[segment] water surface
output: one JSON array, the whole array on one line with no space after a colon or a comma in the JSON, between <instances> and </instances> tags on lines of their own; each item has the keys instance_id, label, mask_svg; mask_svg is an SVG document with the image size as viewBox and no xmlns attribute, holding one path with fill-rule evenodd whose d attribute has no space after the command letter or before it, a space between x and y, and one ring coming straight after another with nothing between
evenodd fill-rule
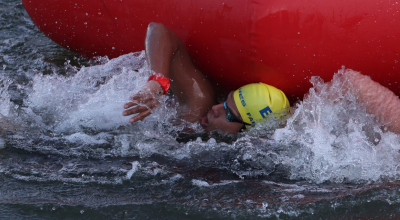
<instances>
[{"instance_id":1,"label":"water surface","mask_svg":"<svg viewBox=\"0 0 400 220\"><path fill-rule=\"evenodd\" d=\"M285 121L269 120L236 136L225 136L217 133L204 134L199 125L182 122L175 118L176 109L173 97L164 96L160 107L147 120L132 125L122 115L123 105L135 91L139 91L150 74L146 66L143 52L128 54L112 60L103 57L95 61L88 61L54 43L38 31L23 8L22 3L14 0L0 0L0 215L2 219L262 219L397 219L400 214L398 170L400 144L398 135L388 132L368 115L350 91L342 92L341 70L336 74L330 87L316 76L313 80L314 85L306 99L295 105L292 116ZM191 127L195 134L184 134L184 127ZM340 94L333 100L331 94Z\"/></svg>"}]
</instances>

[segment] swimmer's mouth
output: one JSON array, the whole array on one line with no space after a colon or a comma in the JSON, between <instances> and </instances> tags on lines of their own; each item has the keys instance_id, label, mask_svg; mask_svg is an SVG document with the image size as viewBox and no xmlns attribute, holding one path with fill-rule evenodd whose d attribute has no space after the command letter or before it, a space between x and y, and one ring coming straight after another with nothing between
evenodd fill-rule
<instances>
[{"instance_id":1,"label":"swimmer's mouth","mask_svg":"<svg viewBox=\"0 0 400 220\"><path fill-rule=\"evenodd\" d=\"M205 127L209 126L208 117L207 115L203 117L200 123L203 127Z\"/></svg>"}]
</instances>

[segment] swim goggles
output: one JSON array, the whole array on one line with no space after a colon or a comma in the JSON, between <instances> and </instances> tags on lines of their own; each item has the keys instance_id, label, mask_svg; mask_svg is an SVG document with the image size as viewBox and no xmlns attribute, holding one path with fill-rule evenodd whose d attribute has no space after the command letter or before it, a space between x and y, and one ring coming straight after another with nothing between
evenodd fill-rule
<instances>
[{"instance_id":1,"label":"swim goggles","mask_svg":"<svg viewBox=\"0 0 400 220\"><path fill-rule=\"evenodd\" d=\"M229 107L227 105L225 100L224 105L226 118L228 122L235 122L240 123L246 125L251 125L251 124L244 122L236 117L231 111Z\"/></svg>"}]
</instances>

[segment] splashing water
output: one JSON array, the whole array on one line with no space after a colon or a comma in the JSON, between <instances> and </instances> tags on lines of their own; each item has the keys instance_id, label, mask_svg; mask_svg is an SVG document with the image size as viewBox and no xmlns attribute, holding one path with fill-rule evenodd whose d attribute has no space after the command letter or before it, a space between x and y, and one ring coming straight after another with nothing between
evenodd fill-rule
<instances>
[{"instance_id":1,"label":"splashing water","mask_svg":"<svg viewBox=\"0 0 400 220\"><path fill-rule=\"evenodd\" d=\"M318 77L311 78L313 85L305 99L294 107L294 112L287 120L287 124L283 127L285 120L270 119L258 124L247 131L237 136L237 140L230 144L217 141L213 138L203 142L201 138L180 144L175 140L177 131L189 126L198 132L202 132L199 125L186 123L178 126L170 121L176 119L176 105L167 105L165 96L157 110L143 122L130 124L127 117L122 116L122 105L144 85L149 74L144 51L125 55L92 67L83 67L75 74L70 76L37 74L32 81L32 87L27 90L29 94L24 102L25 106L13 124L24 122L29 129L38 131L41 140L54 141L55 145L61 142L71 146L61 150L56 147L45 148L39 147L39 151L52 152L58 154L88 156L95 158L103 158L107 156L138 156L145 159L157 154L182 160L197 160L201 162L193 167L209 166L228 169L243 179L270 175L276 173L290 180L306 180L318 183L328 181L340 183L345 182L355 183L396 179L398 175L399 149L398 135L383 131L380 124L374 121L373 115L367 114L364 106L358 102L352 90L344 90L344 69L334 75L332 82L326 84ZM3 121L12 120L10 110L15 109L6 92L10 83L4 78L1 92L5 105L2 109ZM212 166L208 161L214 161Z\"/></svg>"},{"instance_id":2,"label":"splashing water","mask_svg":"<svg viewBox=\"0 0 400 220\"><path fill-rule=\"evenodd\" d=\"M127 125L127 120L122 115L122 106L137 89L144 84L145 72L137 72L143 63L144 53L135 53L126 55L102 65L89 68L84 67L75 75L71 77L67 77L59 75L36 75L33 80L33 85L32 92L28 98L29 108L32 112L30 116L39 116L42 124L48 126L56 132L74 132L78 131L83 127L89 127L96 130L117 128L120 125Z\"/></svg>"},{"instance_id":3,"label":"splashing water","mask_svg":"<svg viewBox=\"0 0 400 220\"><path fill-rule=\"evenodd\" d=\"M356 100L354 91L344 89L345 70L334 75L332 82L326 84L318 77L312 77L313 87L303 101L293 107L292 114L281 120L270 118L235 136L224 137L219 134L204 134L199 125L183 122L176 118L177 106L174 97L163 96L159 107L143 122L129 124L129 117L122 116L123 104L145 84L150 73L147 66L144 52L136 52L110 60L103 58L100 65L79 68L65 62L71 72L65 75L57 74L37 74L29 78L29 83L14 83L5 75L0 75L0 97L2 104L0 123L1 130L0 148L5 156L0 159L0 171L12 179L33 184L52 182L63 184L96 184L106 187L117 186L127 195L133 193L134 197L118 194L104 194L105 198L115 196L112 204L121 206L121 201L127 201L131 204L149 204L167 200L172 203L190 205L202 204L213 207L225 206L230 207L243 206L264 217L271 217L280 215L297 216L304 212L313 212L293 208L289 203L302 204L310 200L310 196L317 201L327 196L312 197L316 191L322 194L343 195L360 191L346 191L339 185L340 193L330 186L318 185L332 183L338 184L381 183L397 180L400 144L398 135L387 131L367 113L364 106ZM88 196L78 200L86 206L97 207L103 205L105 200ZM190 196L191 190L210 191L193 201L189 199L182 200L179 196L171 196L171 190L178 195ZM193 137L182 142L178 140L185 126L196 132ZM242 194L233 205L230 199L215 198L222 191L231 195ZM10 101L12 94L26 94L21 101ZM10 185L7 190L25 194L26 190ZM49 193L41 197L43 201L50 201L55 196ZM59 203L70 202L71 198L67 193ZM21 196L21 203L33 202L28 198ZM12 195L4 194L9 201L16 200ZM249 186L246 190L238 190L244 185ZM268 193L278 196L278 201ZM139 189L131 193L131 188Z\"/></svg>"},{"instance_id":4,"label":"splashing water","mask_svg":"<svg viewBox=\"0 0 400 220\"><path fill-rule=\"evenodd\" d=\"M331 181L336 182L354 182L377 181L387 179L396 179L399 174L398 164L400 159L399 148L400 150L399 136L393 133L384 131L381 124L374 121L374 116L366 113L365 105L358 102L353 89L345 90L345 70L341 70L335 75L330 83L325 83L318 77L313 77L311 81L314 87L310 89L309 93L304 100L296 105L295 113L288 121L286 127L276 131L273 137L276 141L283 142L290 146L290 142L297 142L302 146L298 149L287 149L295 150L296 154L281 155L280 162L287 164L290 170L290 179L297 179L302 178L317 182Z\"/></svg>"},{"instance_id":5,"label":"splashing water","mask_svg":"<svg viewBox=\"0 0 400 220\"><path fill-rule=\"evenodd\" d=\"M271 119L258 124L237 136L225 136L218 134L204 134L198 125L182 122L175 118L177 108L174 98L164 96L158 109L143 122L130 124L127 117L122 116L122 106L147 80L148 70L142 53L129 54L116 59L99 58L96 65L57 45L39 31L24 10L20 0L0 0L0 132L0 215L5 219L198 219L359 219L394 219L399 216L400 188L397 176L398 135L386 131L367 114L352 92L343 90L343 71L338 72L331 83L324 83L316 77L312 81L314 85L307 97L293 108L293 114L288 116L287 122ZM191 127L195 134L181 135L184 127Z\"/></svg>"},{"instance_id":6,"label":"splashing water","mask_svg":"<svg viewBox=\"0 0 400 220\"><path fill-rule=\"evenodd\" d=\"M8 95L8 91L9 87L11 84L11 80L7 79L3 74L0 74L0 101L1 105L0 112L0 118L3 117L11 117L12 114L13 104L10 100L10 96Z\"/></svg>"}]
</instances>

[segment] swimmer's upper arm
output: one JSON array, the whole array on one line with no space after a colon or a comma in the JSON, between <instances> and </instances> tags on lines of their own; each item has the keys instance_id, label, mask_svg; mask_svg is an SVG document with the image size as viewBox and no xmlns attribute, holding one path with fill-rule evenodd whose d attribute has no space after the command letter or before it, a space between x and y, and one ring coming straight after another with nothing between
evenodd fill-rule
<instances>
[{"instance_id":1,"label":"swimmer's upper arm","mask_svg":"<svg viewBox=\"0 0 400 220\"><path fill-rule=\"evenodd\" d=\"M150 23L148 29L145 43L147 56L150 67L153 71L160 73L169 78L171 82L171 88L173 92L178 98L180 102L188 107L188 112L193 115L198 115L198 117L189 117L191 121L195 121L200 117L205 115L207 111L215 102L215 96L214 91L210 82L193 64L188 52L183 44L180 40L169 28L162 24L158 23Z\"/></svg>"}]
</instances>

